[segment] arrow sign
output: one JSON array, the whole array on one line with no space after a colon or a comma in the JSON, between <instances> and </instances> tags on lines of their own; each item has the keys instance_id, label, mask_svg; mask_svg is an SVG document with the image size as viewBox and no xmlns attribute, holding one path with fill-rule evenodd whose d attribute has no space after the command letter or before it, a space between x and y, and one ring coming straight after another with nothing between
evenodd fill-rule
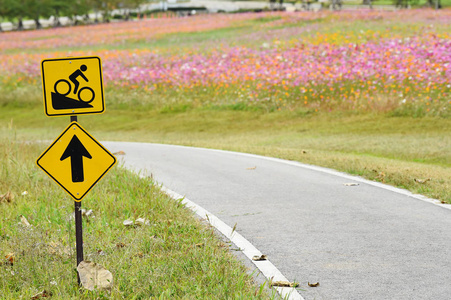
<instances>
[{"instance_id":1,"label":"arrow sign","mask_svg":"<svg viewBox=\"0 0 451 300\"><path fill-rule=\"evenodd\" d=\"M45 172L59 185L77 201L81 201L84 197L92 188L113 166L116 162L116 158L83 128L76 122L72 122L36 161L37 165Z\"/></svg>"},{"instance_id":2,"label":"arrow sign","mask_svg":"<svg viewBox=\"0 0 451 300\"><path fill-rule=\"evenodd\" d=\"M72 182L83 182L84 180L83 157L87 157L87 158L91 159L92 157L77 137L78 136L74 135L64 152L60 159L62 161L69 157L71 158Z\"/></svg>"}]
</instances>

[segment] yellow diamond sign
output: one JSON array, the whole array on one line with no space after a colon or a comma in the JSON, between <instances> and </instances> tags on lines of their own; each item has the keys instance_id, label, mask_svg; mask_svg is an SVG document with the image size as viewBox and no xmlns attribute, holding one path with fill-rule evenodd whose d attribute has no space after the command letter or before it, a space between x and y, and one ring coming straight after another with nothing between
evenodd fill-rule
<instances>
[{"instance_id":1,"label":"yellow diamond sign","mask_svg":"<svg viewBox=\"0 0 451 300\"><path fill-rule=\"evenodd\" d=\"M37 160L37 165L43 170L68 193L73 197L75 201L80 201L92 188L112 167L116 162L116 158L76 122L72 122L63 132L47 149Z\"/></svg>"},{"instance_id":2,"label":"yellow diamond sign","mask_svg":"<svg viewBox=\"0 0 451 300\"><path fill-rule=\"evenodd\" d=\"M42 61L41 66L42 79L44 103L45 112L47 116L55 116L87 114L103 113L105 109L101 61L99 57L94 56L90 57L73 57L54 59L46 59Z\"/></svg>"}]
</instances>

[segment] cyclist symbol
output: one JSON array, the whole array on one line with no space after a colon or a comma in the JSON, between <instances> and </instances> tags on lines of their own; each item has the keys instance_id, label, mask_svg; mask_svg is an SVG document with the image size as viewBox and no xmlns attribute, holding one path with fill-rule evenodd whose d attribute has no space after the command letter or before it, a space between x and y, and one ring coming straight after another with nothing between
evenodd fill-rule
<instances>
[{"instance_id":1,"label":"cyclist symbol","mask_svg":"<svg viewBox=\"0 0 451 300\"><path fill-rule=\"evenodd\" d=\"M86 86L79 89L80 84L77 78L80 77L86 81L87 82L89 82L88 78L82 73L87 70L87 66L86 65L82 65L81 67L72 73L69 77L70 81L73 83L74 87L73 94L76 94L78 98L81 102L88 103L92 102L93 101L95 97L95 93L92 88ZM61 79L55 82L54 89L55 93L62 96L66 96L70 94L72 87L69 81L65 79ZM67 87L67 91L66 93L62 93L58 91L57 87L60 86L61 89L61 83L66 83ZM89 91L91 94L91 99L87 100L82 99L82 93L84 91ZM83 93L85 95L88 93Z\"/></svg>"}]
</instances>

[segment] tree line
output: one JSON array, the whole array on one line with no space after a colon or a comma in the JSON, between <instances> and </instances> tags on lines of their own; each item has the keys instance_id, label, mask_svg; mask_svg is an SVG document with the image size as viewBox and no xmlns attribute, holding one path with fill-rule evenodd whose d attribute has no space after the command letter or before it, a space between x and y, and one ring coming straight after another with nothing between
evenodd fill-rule
<instances>
[{"instance_id":1,"label":"tree line","mask_svg":"<svg viewBox=\"0 0 451 300\"><path fill-rule=\"evenodd\" d=\"M11 21L19 31L24 29L23 20L28 19L34 20L36 29L42 28L39 18L47 18L54 17L54 27L62 26L58 17L65 16L72 19L73 24L77 25L83 18L87 23L89 19L88 13L94 12L96 17L95 22L100 22L97 17L101 11L102 22L109 22L112 10L120 9L125 19L129 20L131 10L139 10L139 6L144 2L148 2L150 0L0 0L0 22L7 20ZM400 8L418 5L419 0L392 0L393 4ZM426 0L426 5L437 8L441 8L441 0ZM333 9L340 9L344 0L330 0ZM309 10L310 4L319 0L300 0L304 9ZM372 3L377 0L362 0L363 4L368 5L372 8ZM274 8L276 0L269 0L272 8ZM281 8L284 0L278 0ZM0 25L0 31L2 30Z\"/></svg>"},{"instance_id":2,"label":"tree line","mask_svg":"<svg viewBox=\"0 0 451 300\"><path fill-rule=\"evenodd\" d=\"M36 24L36 28L42 28L39 18L47 18L54 17L54 27L61 26L59 17L64 16L71 18L74 24L80 23L80 17L88 20L90 12L94 12L97 16L98 12L102 12L102 22L109 22L112 10L117 9L121 9L126 19L130 17L130 10L139 9L139 5L146 0L0 0L0 21L4 20L8 20L15 24L18 30L24 30L23 19L32 19ZM101 21L96 19L95 22Z\"/></svg>"}]
</instances>

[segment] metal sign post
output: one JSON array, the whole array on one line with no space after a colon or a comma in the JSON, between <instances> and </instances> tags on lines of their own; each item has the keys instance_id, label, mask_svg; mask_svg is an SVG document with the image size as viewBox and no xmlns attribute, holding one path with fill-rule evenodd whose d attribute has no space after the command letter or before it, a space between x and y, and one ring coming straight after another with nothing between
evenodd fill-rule
<instances>
[{"instance_id":1,"label":"metal sign post","mask_svg":"<svg viewBox=\"0 0 451 300\"><path fill-rule=\"evenodd\" d=\"M83 246L82 225L82 224L81 201L74 201L75 205L75 221L76 243L76 250L77 266L84 260L83 253ZM77 116L70 116L70 123L79 121ZM77 277L78 283L80 286L80 278L77 272Z\"/></svg>"}]
</instances>

